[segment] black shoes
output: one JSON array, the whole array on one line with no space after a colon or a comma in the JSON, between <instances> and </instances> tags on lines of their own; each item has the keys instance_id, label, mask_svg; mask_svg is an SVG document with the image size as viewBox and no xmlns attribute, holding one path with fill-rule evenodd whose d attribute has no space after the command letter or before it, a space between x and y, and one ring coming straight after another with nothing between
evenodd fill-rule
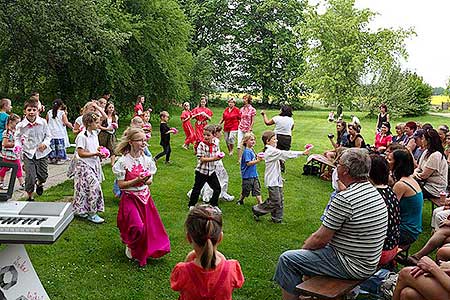
<instances>
[{"instance_id":1,"label":"black shoes","mask_svg":"<svg viewBox=\"0 0 450 300\"><path fill-rule=\"evenodd\" d=\"M36 184L36 194L40 196L43 194L43 185L41 184Z\"/></svg>"}]
</instances>

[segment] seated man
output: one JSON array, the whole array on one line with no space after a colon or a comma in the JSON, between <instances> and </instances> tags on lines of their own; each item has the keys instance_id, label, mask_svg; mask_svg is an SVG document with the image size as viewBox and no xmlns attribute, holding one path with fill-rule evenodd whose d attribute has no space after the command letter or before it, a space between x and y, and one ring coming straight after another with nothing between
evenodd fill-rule
<instances>
[{"instance_id":1,"label":"seated man","mask_svg":"<svg viewBox=\"0 0 450 300\"><path fill-rule=\"evenodd\" d=\"M286 251L279 258L274 279L282 288L283 299L299 299L295 287L302 282L304 276L322 275L345 279L362 279L371 276L376 270L382 250L388 223L388 216L385 202L378 192L368 180L371 161L367 150L363 149L353 148L344 151L338 162L337 169L339 180L348 188L336 195L332 201L320 228L305 241L302 249Z\"/></svg>"}]
</instances>

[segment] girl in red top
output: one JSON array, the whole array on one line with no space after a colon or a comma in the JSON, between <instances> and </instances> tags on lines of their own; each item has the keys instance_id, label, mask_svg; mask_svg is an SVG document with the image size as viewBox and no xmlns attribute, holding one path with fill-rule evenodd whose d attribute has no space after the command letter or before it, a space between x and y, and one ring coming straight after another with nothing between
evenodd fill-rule
<instances>
[{"instance_id":1,"label":"girl in red top","mask_svg":"<svg viewBox=\"0 0 450 300\"><path fill-rule=\"evenodd\" d=\"M142 115L144 111L143 104L145 100L145 97L143 95L139 95L137 98L137 101L134 108L134 116L140 116Z\"/></svg>"},{"instance_id":2,"label":"girl in red top","mask_svg":"<svg viewBox=\"0 0 450 300\"><path fill-rule=\"evenodd\" d=\"M224 135L228 150L230 155L232 155L235 141L237 140L237 136L238 128L241 116L240 110L235 106L236 102L233 97L228 100L228 107L224 110L222 118L220 124L224 123L223 132L224 130Z\"/></svg>"},{"instance_id":3,"label":"girl in red top","mask_svg":"<svg viewBox=\"0 0 450 300\"><path fill-rule=\"evenodd\" d=\"M180 117L182 122L182 126L185 133L186 138L182 147L187 150L188 149L190 144L194 144L196 140L196 137L195 132L190 121L192 117L192 114L190 110L190 106L189 102L185 102L184 104L183 102L183 111Z\"/></svg>"},{"instance_id":4,"label":"girl in red top","mask_svg":"<svg viewBox=\"0 0 450 300\"><path fill-rule=\"evenodd\" d=\"M205 97L202 97L200 100L199 106L192 110L192 118L196 119L195 125L195 129L196 139L197 144L202 141L203 141L203 130L206 125L207 125L209 120L211 120L213 113L210 109L206 107L207 101Z\"/></svg>"},{"instance_id":5,"label":"girl in red top","mask_svg":"<svg viewBox=\"0 0 450 300\"><path fill-rule=\"evenodd\" d=\"M222 226L222 217L219 211L211 206L202 206L195 206L190 212L185 223L188 241L192 244L194 250L189 253L185 261L176 265L171 275L171 288L175 291L180 292L179 300L201 300L205 299L226 300L231 300L233 289L242 287L244 279L239 262L235 260L227 260L224 255L217 251L217 246L221 242L223 237Z\"/></svg>"}]
</instances>

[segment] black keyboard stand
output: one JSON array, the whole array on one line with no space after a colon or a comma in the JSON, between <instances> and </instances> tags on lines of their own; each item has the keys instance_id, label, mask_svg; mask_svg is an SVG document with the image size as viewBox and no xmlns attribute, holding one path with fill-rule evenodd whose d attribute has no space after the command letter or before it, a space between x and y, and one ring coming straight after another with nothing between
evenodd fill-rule
<instances>
[{"instance_id":1,"label":"black keyboard stand","mask_svg":"<svg viewBox=\"0 0 450 300\"><path fill-rule=\"evenodd\" d=\"M0 201L7 201L12 198L14 191L15 182L18 169L17 170L17 165L13 163L3 162L5 161L0 161L0 168L5 167L10 169L11 170L11 174L9 182L7 191L6 193L1 191L0 192Z\"/></svg>"}]
</instances>

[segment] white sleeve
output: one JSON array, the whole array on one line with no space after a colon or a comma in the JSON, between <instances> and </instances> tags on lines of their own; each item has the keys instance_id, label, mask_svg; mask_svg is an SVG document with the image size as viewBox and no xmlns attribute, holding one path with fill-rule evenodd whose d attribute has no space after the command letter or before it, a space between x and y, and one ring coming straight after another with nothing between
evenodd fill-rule
<instances>
[{"instance_id":1,"label":"white sleeve","mask_svg":"<svg viewBox=\"0 0 450 300\"><path fill-rule=\"evenodd\" d=\"M289 151L277 149L272 149L274 150L266 151L265 154L265 161L268 162L276 160L285 160L293 158L297 158L299 156L303 155L303 151Z\"/></svg>"},{"instance_id":2,"label":"white sleeve","mask_svg":"<svg viewBox=\"0 0 450 300\"><path fill-rule=\"evenodd\" d=\"M115 162L115 163L112 169L112 171L115 176L117 180L124 180L125 178L126 171L124 166L122 157Z\"/></svg>"}]
</instances>

